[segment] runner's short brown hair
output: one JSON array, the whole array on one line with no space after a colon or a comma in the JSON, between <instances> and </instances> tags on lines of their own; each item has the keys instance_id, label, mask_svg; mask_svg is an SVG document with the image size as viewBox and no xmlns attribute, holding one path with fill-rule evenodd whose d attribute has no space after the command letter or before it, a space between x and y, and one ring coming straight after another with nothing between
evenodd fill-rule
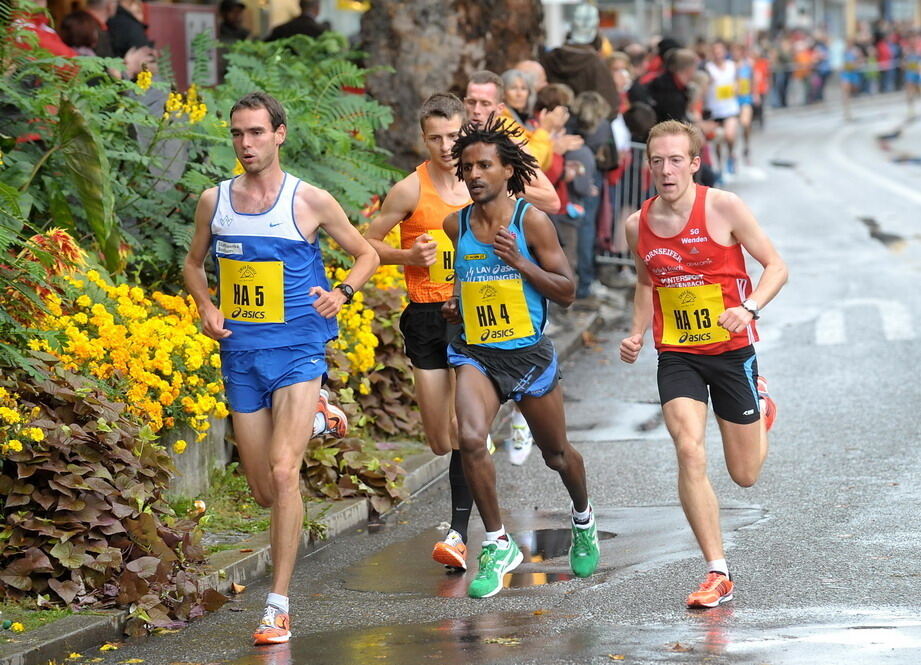
<instances>
[{"instance_id":1,"label":"runner's short brown hair","mask_svg":"<svg viewBox=\"0 0 921 665\"><path fill-rule=\"evenodd\" d=\"M426 120L432 117L437 117L450 120L456 116L460 117L463 122L465 120L466 112L464 105L459 98L452 94L448 93L435 93L427 98L422 104L419 114L420 125L424 131L424 124Z\"/></svg>"},{"instance_id":2,"label":"runner's short brown hair","mask_svg":"<svg viewBox=\"0 0 921 665\"><path fill-rule=\"evenodd\" d=\"M649 148L653 140L662 136L681 135L687 136L689 141L689 153L691 158L698 157L700 154L703 141L703 136L701 131L693 125L675 120L666 120L653 126L649 133L646 143L647 147L647 159L649 154Z\"/></svg>"},{"instance_id":3,"label":"runner's short brown hair","mask_svg":"<svg viewBox=\"0 0 921 665\"><path fill-rule=\"evenodd\" d=\"M251 110L263 108L268 111L273 131L277 130L279 126L286 124L286 114L284 109L279 101L267 93L260 91L256 91L246 95L236 102L230 111L229 117L232 119L233 114L237 111L243 109L251 109Z\"/></svg>"},{"instance_id":4,"label":"runner's short brown hair","mask_svg":"<svg viewBox=\"0 0 921 665\"><path fill-rule=\"evenodd\" d=\"M468 86L471 84L477 84L479 85L491 83L495 85L497 90L497 103L502 103L504 99L504 83L501 77L497 74L488 70L480 70L472 74L468 81Z\"/></svg>"}]
</instances>

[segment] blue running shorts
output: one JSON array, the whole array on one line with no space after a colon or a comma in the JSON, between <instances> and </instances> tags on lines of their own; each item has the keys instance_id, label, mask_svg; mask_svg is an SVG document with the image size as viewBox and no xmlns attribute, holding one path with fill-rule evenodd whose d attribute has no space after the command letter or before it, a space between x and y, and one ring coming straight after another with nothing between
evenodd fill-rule
<instances>
[{"instance_id":1,"label":"blue running shorts","mask_svg":"<svg viewBox=\"0 0 921 665\"><path fill-rule=\"evenodd\" d=\"M301 382L308 382L327 373L325 345L310 344L306 345L265 349L221 351L222 372L227 400L232 411L240 413L249 413L272 407L272 397L274 390Z\"/></svg>"}]
</instances>

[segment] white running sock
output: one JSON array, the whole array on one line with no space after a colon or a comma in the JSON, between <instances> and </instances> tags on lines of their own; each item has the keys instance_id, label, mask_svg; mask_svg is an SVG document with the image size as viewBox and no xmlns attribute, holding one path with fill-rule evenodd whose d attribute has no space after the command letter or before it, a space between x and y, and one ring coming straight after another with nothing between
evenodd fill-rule
<instances>
[{"instance_id":1,"label":"white running sock","mask_svg":"<svg viewBox=\"0 0 921 665\"><path fill-rule=\"evenodd\" d=\"M499 530L491 532L487 531L485 535L485 540L490 543L496 543L500 549L506 549L510 544L507 538L500 540L503 536L507 536L506 531L503 524Z\"/></svg>"},{"instance_id":2,"label":"white running sock","mask_svg":"<svg viewBox=\"0 0 921 665\"><path fill-rule=\"evenodd\" d=\"M322 434L326 431L327 425L325 416L322 413L318 412L315 414L313 426L313 437L316 437Z\"/></svg>"},{"instance_id":3,"label":"white running sock","mask_svg":"<svg viewBox=\"0 0 921 665\"><path fill-rule=\"evenodd\" d=\"M266 604L271 605L286 614L289 613L289 597L274 593L268 593Z\"/></svg>"},{"instance_id":4,"label":"white running sock","mask_svg":"<svg viewBox=\"0 0 921 665\"><path fill-rule=\"evenodd\" d=\"M579 512L575 510L574 506L571 505L571 512L574 524L579 528L587 529L593 524L593 513L590 502L585 511Z\"/></svg>"},{"instance_id":5,"label":"white running sock","mask_svg":"<svg viewBox=\"0 0 921 665\"><path fill-rule=\"evenodd\" d=\"M728 566L725 558L715 560L707 561L708 572L718 572L728 576Z\"/></svg>"}]
</instances>

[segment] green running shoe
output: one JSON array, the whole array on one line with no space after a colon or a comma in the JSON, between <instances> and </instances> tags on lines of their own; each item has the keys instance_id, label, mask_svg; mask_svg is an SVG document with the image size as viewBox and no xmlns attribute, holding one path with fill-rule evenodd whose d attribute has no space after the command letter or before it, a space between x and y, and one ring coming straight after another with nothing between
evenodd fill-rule
<instances>
[{"instance_id":1,"label":"green running shoe","mask_svg":"<svg viewBox=\"0 0 921 665\"><path fill-rule=\"evenodd\" d=\"M595 571L598 565L600 557L600 550L596 523L593 519L592 525L587 528L580 528L572 524L572 538L569 553L569 557L571 568L575 576L582 578L592 575Z\"/></svg>"},{"instance_id":2,"label":"green running shoe","mask_svg":"<svg viewBox=\"0 0 921 665\"><path fill-rule=\"evenodd\" d=\"M478 572L468 587L468 596L475 598L486 598L494 595L502 589L502 581L505 573L515 569L523 561L523 555L514 541L509 537L510 547L501 550L495 542L484 542L478 561L479 565Z\"/></svg>"}]
</instances>

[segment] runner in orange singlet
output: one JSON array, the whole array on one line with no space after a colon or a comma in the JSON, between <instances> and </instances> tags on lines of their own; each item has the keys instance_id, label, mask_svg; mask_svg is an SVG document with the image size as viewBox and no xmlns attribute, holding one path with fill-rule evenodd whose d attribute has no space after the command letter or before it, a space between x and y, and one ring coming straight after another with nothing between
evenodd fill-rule
<instances>
[{"instance_id":1,"label":"runner in orange singlet","mask_svg":"<svg viewBox=\"0 0 921 665\"><path fill-rule=\"evenodd\" d=\"M693 184L693 176L700 164L701 136L697 129L676 121L666 121L652 128L647 143L648 159L658 193L626 221L627 239L636 259L637 283L631 335L620 343L621 360L633 364L642 348L644 334L652 321L654 343L658 353L658 385L665 422L674 442L678 460L678 489L682 506L707 563L707 579L686 599L689 607L713 607L732 599L734 585L726 563L720 528L718 502L706 473L705 434L708 398L712 398L730 476L739 486L748 487L757 481L768 451L767 432L772 426L777 409L758 370L753 344L758 339L754 323L761 309L775 297L787 279L787 267L749 210L734 193ZM765 269L754 291L746 270L742 247Z\"/></svg>"},{"instance_id":2,"label":"runner in orange singlet","mask_svg":"<svg viewBox=\"0 0 921 665\"><path fill-rule=\"evenodd\" d=\"M366 237L379 254L382 264L402 264L410 302L400 320L406 352L412 363L416 392L426 438L432 451L439 455L451 454L449 473L452 508L451 528L445 540L436 544L433 553L434 560L456 569L466 570L466 534L473 499L464 477L457 442L457 426L454 411L454 373L447 363L447 344L456 332L456 327L448 325L441 312L441 306L454 292L454 248L441 227L446 216L471 203L465 183L457 178L451 150L465 119L465 106L456 96L438 93L429 97L422 105L420 119L424 142L430 158L392 188L385 199L380 213L369 226ZM396 249L383 240L398 223L400 227L401 248Z\"/></svg>"}]
</instances>

